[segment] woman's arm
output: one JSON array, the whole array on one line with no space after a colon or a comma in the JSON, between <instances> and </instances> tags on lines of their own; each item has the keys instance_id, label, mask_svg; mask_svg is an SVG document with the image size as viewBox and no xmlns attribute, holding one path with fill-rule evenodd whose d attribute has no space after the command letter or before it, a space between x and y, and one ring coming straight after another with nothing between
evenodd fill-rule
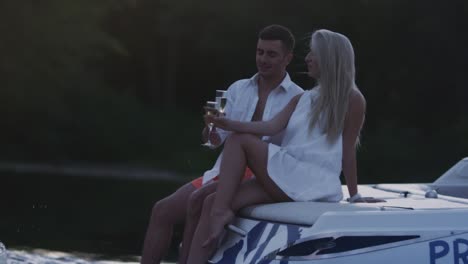
<instances>
[{"instance_id":1,"label":"woman's arm","mask_svg":"<svg viewBox=\"0 0 468 264\"><path fill-rule=\"evenodd\" d=\"M357 172L356 149L360 132L364 122L365 117L366 101L362 94L356 89L352 91L349 102L347 115L345 121L343 132L343 157L342 159L343 173L345 177L350 197L351 197L358 193L357 182Z\"/></svg>"},{"instance_id":2,"label":"woman's arm","mask_svg":"<svg viewBox=\"0 0 468 264\"><path fill-rule=\"evenodd\" d=\"M292 98L288 104L284 107L282 111L277 114L274 118L268 121L244 122L231 120L226 118L222 117L207 116L208 121L213 122L215 126L225 130L244 133L248 133L258 135L267 136L271 136L276 134L286 127L289 120L296 107L297 104L302 94L299 94Z\"/></svg>"}]
</instances>

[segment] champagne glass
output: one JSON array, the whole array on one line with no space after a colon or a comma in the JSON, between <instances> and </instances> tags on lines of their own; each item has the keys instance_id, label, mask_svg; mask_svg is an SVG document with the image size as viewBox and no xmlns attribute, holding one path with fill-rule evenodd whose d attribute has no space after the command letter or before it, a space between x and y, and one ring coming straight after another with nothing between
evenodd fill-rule
<instances>
[{"instance_id":1,"label":"champagne glass","mask_svg":"<svg viewBox=\"0 0 468 264\"><path fill-rule=\"evenodd\" d=\"M218 104L218 109L219 113L223 114L227 103L226 92L225 90L216 90L216 101Z\"/></svg>"},{"instance_id":2,"label":"champagne glass","mask_svg":"<svg viewBox=\"0 0 468 264\"><path fill-rule=\"evenodd\" d=\"M216 113L216 109L218 109L218 103L214 101L207 101L205 110L207 115L215 115ZM210 135L214 124L213 123L209 123L208 126L208 141L205 143L201 145L211 148L217 147L211 143L210 139Z\"/></svg>"}]
</instances>

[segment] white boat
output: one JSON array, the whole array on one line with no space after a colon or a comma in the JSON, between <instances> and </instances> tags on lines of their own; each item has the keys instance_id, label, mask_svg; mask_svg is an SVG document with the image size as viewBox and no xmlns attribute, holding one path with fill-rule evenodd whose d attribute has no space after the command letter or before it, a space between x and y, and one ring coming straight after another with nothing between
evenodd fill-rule
<instances>
[{"instance_id":1,"label":"white boat","mask_svg":"<svg viewBox=\"0 0 468 264\"><path fill-rule=\"evenodd\" d=\"M282 203L254 206L243 209L230 227L220 242L219 247L209 263L275 263L279 264L306 263L328 264L343 263L349 264L386 263L426 263L430 264L443 263L468 264L468 157L459 162L434 182L430 184L391 184L359 185L359 192L364 196L382 199L386 202L372 203L348 203L345 198L341 203L301 202ZM347 189L343 185L343 193L347 193Z\"/></svg>"}]
</instances>

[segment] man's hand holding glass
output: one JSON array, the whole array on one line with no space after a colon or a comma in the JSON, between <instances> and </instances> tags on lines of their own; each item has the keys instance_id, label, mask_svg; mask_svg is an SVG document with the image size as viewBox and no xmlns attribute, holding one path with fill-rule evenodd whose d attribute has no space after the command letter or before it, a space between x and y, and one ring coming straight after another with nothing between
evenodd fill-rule
<instances>
[{"instance_id":1,"label":"man's hand holding glass","mask_svg":"<svg viewBox=\"0 0 468 264\"><path fill-rule=\"evenodd\" d=\"M201 145L213 149L217 147L222 144L222 140L216 128L210 120L210 116L225 116L225 108L227 103L226 90L216 90L216 94L215 101L208 101L204 108L205 112L204 119L206 127L203 132L203 138L207 140L207 142Z\"/></svg>"}]
</instances>

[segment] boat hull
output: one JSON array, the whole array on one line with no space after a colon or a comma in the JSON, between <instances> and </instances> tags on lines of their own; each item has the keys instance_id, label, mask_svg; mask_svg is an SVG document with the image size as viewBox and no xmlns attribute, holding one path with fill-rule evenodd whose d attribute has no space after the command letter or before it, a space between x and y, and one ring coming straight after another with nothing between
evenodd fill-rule
<instances>
[{"instance_id":1,"label":"boat hull","mask_svg":"<svg viewBox=\"0 0 468 264\"><path fill-rule=\"evenodd\" d=\"M468 263L468 209L424 210L417 211L404 209L391 210L328 212L323 214L310 226L273 222L244 218L237 218L234 225L247 232L243 238L236 233L228 232L221 242L221 246L210 262L215 263L347 263L395 263L399 260L403 263Z\"/></svg>"}]
</instances>

